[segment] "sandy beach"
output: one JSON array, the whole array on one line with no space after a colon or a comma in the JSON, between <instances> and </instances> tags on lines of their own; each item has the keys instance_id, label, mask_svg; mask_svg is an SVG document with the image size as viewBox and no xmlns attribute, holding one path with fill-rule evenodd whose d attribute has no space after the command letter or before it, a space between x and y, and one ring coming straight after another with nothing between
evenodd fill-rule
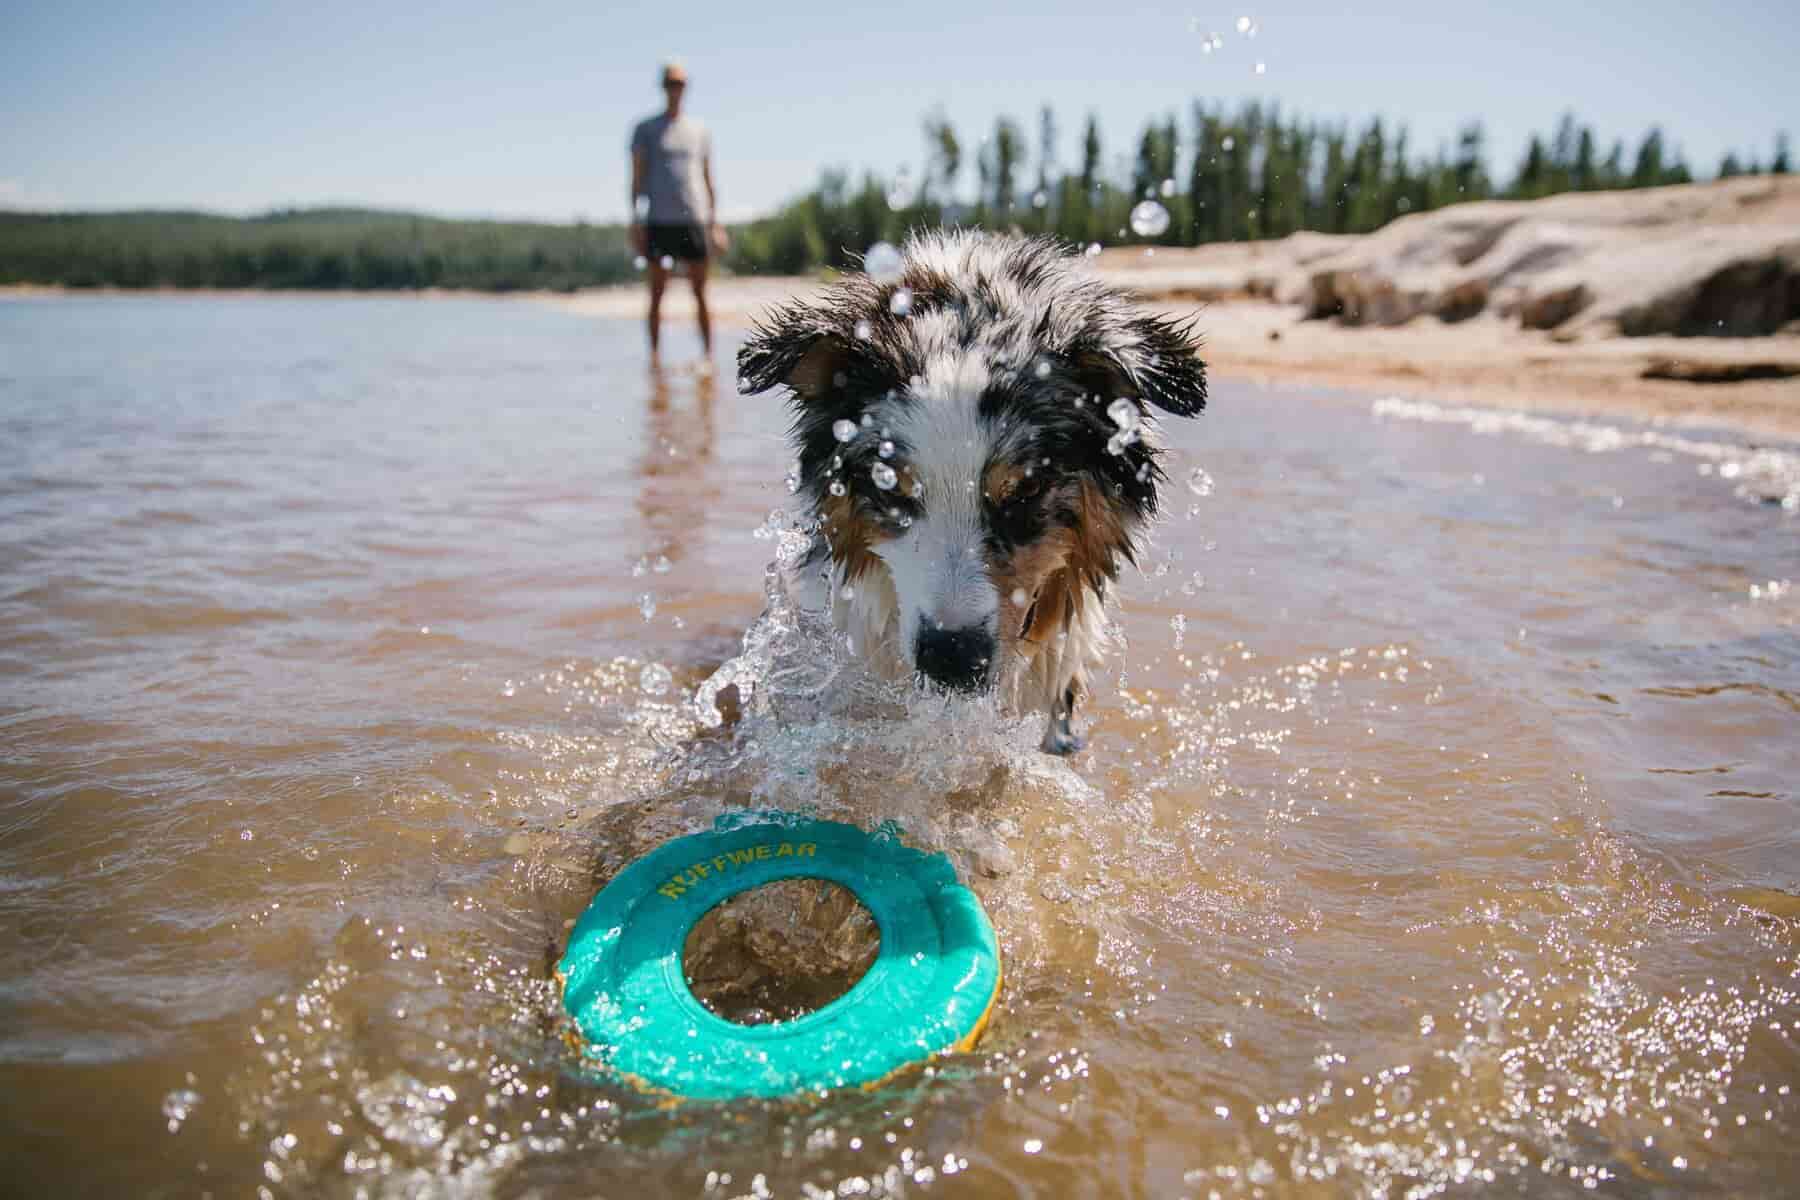
<instances>
[{"instance_id":1,"label":"sandy beach","mask_svg":"<svg viewBox=\"0 0 1800 1200\"><path fill-rule=\"evenodd\" d=\"M1197 320L1214 375L1428 397L1436 401L1732 428L1752 435L1800 440L1800 321L1793 320L1793 282L1800 259L1800 179L1751 177L1638 191L1568 193L1537 200L1472 203L1405 217L1364 236L1302 233L1278 240L1181 248L1118 247L1097 253L1096 270L1155 310ZM715 320L740 327L770 305L814 291L815 278L717 278L710 293ZM614 318L642 317L644 289L631 285L543 299L586 315ZM692 295L676 284L665 303L672 322L692 320Z\"/></svg>"},{"instance_id":2,"label":"sandy beach","mask_svg":"<svg viewBox=\"0 0 1800 1200\"><path fill-rule=\"evenodd\" d=\"M1800 380L1792 377L1709 384L1645 376L1670 364L1689 364L1727 374L1760 364L1774 364L1800 377L1800 338L1788 336L1757 338L1619 338L1560 344L1547 333L1519 329L1496 317L1451 324L1423 316L1395 328L1346 327L1326 320L1306 320L1295 306L1248 298L1199 301L1166 295L1140 289L1148 308L1194 318L1202 331L1209 365L1216 376L1270 383L1285 382L1432 398L1437 402L1616 417L1735 429L1754 435L1800 441ZM769 306L816 291L819 281L805 278L720 278L709 292L714 319L725 327L743 327ZM536 299L596 318L641 318L645 303L643 288L623 287ZM1142 251L1112 251L1100 256L1100 271L1127 289L1135 284L1130 258L1142 259ZM665 317L675 338L693 315L691 292L675 286L665 300ZM1205 251L1158 251L1157 260L1206 255Z\"/></svg>"}]
</instances>

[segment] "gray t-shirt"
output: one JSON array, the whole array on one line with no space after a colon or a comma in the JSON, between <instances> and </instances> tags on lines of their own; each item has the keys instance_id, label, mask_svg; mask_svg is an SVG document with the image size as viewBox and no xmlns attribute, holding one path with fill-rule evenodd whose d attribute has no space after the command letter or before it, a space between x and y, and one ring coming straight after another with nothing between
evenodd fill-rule
<instances>
[{"instance_id":1,"label":"gray t-shirt","mask_svg":"<svg viewBox=\"0 0 1800 1200\"><path fill-rule=\"evenodd\" d=\"M703 169L710 152L710 138L703 124L686 115L672 119L665 113L645 119L636 126L631 141L631 149L644 155L644 185L649 204L644 220L651 224L703 224L710 215L706 207Z\"/></svg>"}]
</instances>

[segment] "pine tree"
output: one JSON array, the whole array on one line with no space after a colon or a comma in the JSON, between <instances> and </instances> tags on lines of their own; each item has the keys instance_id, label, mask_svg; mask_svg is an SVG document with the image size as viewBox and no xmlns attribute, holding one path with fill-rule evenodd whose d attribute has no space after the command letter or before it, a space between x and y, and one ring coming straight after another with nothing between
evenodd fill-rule
<instances>
[{"instance_id":1,"label":"pine tree","mask_svg":"<svg viewBox=\"0 0 1800 1200\"><path fill-rule=\"evenodd\" d=\"M1615 189L1626 186L1626 178L1623 166L1624 156L1624 144L1622 139L1615 139L1600 169L1599 187L1603 189Z\"/></svg>"},{"instance_id":2,"label":"pine tree","mask_svg":"<svg viewBox=\"0 0 1800 1200\"><path fill-rule=\"evenodd\" d=\"M1215 121L1197 100L1192 107L1193 149L1188 179L1187 196L1190 217L1188 244L1197 245L1216 240L1216 207L1215 184L1217 167Z\"/></svg>"},{"instance_id":3,"label":"pine tree","mask_svg":"<svg viewBox=\"0 0 1800 1200\"><path fill-rule=\"evenodd\" d=\"M1653 126L1646 134L1639 148L1629 180L1629 186L1635 188L1657 186L1664 182L1663 141L1660 129Z\"/></svg>"},{"instance_id":4,"label":"pine tree","mask_svg":"<svg viewBox=\"0 0 1800 1200\"><path fill-rule=\"evenodd\" d=\"M1480 200L1492 195L1492 186L1485 168L1486 146L1485 130L1481 122L1477 121L1464 126L1459 134L1457 154L1455 162L1455 179L1457 200Z\"/></svg>"},{"instance_id":5,"label":"pine tree","mask_svg":"<svg viewBox=\"0 0 1800 1200\"><path fill-rule=\"evenodd\" d=\"M925 129L929 164L923 190L928 190L934 180L943 185L943 203L946 208L955 209L955 181L961 167L962 147L950 122L941 110L925 119Z\"/></svg>"},{"instance_id":6,"label":"pine tree","mask_svg":"<svg viewBox=\"0 0 1800 1200\"><path fill-rule=\"evenodd\" d=\"M1575 190L1592 190L1596 185L1595 141L1591 129L1584 126L1580 132L1575 158L1570 174L1570 186Z\"/></svg>"},{"instance_id":7,"label":"pine tree","mask_svg":"<svg viewBox=\"0 0 1800 1200\"><path fill-rule=\"evenodd\" d=\"M1529 142L1527 151L1511 189L1512 197L1522 199L1532 199L1547 194L1549 167L1548 158L1541 139L1535 133Z\"/></svg>"},{"instance_id":8,"label":"pine tree","mask_svg":"<svg viewBox=\"0 0 1800 1200\"><path fill-rule=\"evenodd\" d=\"M992 169L993 173L995 220L1003 227L1011 222L1015 198L1015 173L1022 156L1024 143L1021 129L1011 118L1003 116L997 119L992 141L993 155Z\"/></svg>"},{"instance_id":9,"label":"pine tree","mask_svg":"<svg viewBox=\"0 0 1800 1200\"><path fill-rule=\"evenodd\" d=\"M1047 103L1040 110L1038 157L1039 167L1038 186L1032 201L1036 213L1034 227L1041 232L1051 228L1052 216L1050 205L1054 198L1053 174L1055 167L1055 152L1056 128L1053 110Z\"/></svg>"}]
</instances>

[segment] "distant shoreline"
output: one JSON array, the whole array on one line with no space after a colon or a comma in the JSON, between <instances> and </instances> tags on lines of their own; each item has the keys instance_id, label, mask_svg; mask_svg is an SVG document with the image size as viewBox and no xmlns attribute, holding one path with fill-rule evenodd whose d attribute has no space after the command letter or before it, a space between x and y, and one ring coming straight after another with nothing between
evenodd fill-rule
<instances>
[{"instance_id":1,"label":"distant shoreline","mask_svg":"<svg viewBox=\"0 0 1800 1200\"><path fill-rule=\"evenodd\" d=\"M1616 337L1566 343L1488 315L1452 324L1427 316L1389 327L1348 327L1326 320L1304 320L1295 306L1240 296L1201 301L1154 287L1141 251L1117 250L1101 255L1100 274L1138 294L1148 309L1198 319L1209 367L1215 377L1425 398L1441 403L1733 430L1747 437L1800 442L1800 338ZM0 299L97 296L469 299L539 303L595 319L642 320L646 289L639 283L569 292L459 290L145 289L0 286ZM817 279L800 277L717 277L708 290L713 319L722 328L744 328L767 307L802 296L821 286ZM692 293L676 282L665 300L665 320L672 331L693 321ZM1793 372L1788 378L1747 378L1739 382L1696 382L1670 375L1719 379L1771 369ZM1207 251L1160 251L1160 267L1174 267L1181 256L1204 256Z\"/></svg>"}]
</instances>

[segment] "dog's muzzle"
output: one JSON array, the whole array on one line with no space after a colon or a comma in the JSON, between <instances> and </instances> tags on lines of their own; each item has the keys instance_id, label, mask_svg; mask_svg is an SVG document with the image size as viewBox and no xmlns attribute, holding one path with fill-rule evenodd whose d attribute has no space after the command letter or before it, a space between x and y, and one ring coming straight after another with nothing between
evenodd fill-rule
<instances>
[{"instance_id":1,"label":"dog's muzzle","mask_svg":"<svg viewBox=\"0 0 1800 1200\"><path fill-rule=\"evenodd\" d=\"M914 660L918 670L933 682L949 690L968 692L984 690L991 681L998 646L994 635L984 627L949 630L938 628L929 622L922 621L915 639Z\"/></svg>"}]
</instances>

